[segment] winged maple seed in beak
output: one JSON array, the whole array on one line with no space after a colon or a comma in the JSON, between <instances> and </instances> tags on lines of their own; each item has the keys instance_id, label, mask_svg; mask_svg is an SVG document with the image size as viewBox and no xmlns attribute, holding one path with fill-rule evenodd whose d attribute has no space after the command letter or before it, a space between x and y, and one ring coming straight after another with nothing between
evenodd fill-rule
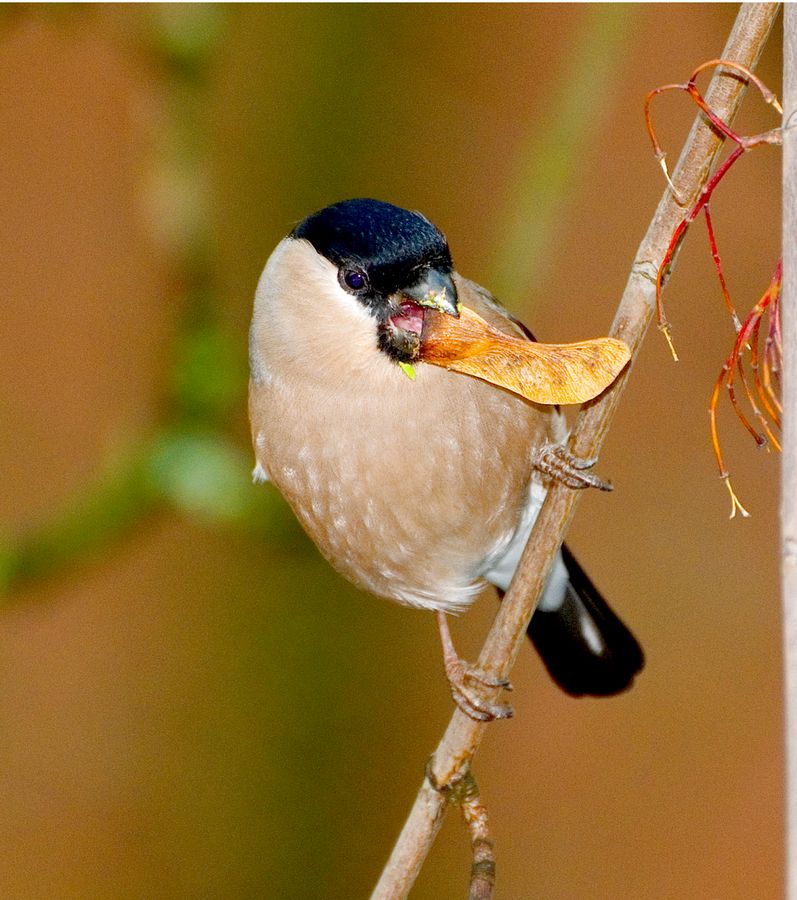
<instances>
[{"instance_id":1,"label":"winged maple seed in beak","mask_svg":"<svg viewBox=\"0 0 797 900\"><path fill-rule=\"evenodd\" d=\"M421 307L437 310L455 317L459 316L459 307L456 288L450 273L435 269L430 269L424 273L417 283L402 292L404 296Z\"/></svg>"},{"instance_id":2,"label":"winged maple seed in beak","mask_svg":"<svg viewBox=\"0 0 797 900\"><path fill-rule=\"evenodd\" d=\"M458 318L431 309L425 310L423 330L418 359L424 362L480 378L540 404L573 404L586 402L604 391L616 378L630 358L629 347L622 341L608 337L568 344L545 344L507 335L496 329L469 308L460 305Z\"/></svg>"}]
</instances>

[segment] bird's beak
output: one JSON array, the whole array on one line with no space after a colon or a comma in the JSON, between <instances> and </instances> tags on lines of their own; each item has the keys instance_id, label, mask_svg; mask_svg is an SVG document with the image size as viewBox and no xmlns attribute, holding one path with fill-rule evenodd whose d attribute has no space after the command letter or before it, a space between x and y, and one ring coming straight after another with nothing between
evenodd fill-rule
<instances>
[{"instance_id":1,"label":"bird's beak","mask_svg":"<svg viewBox=\"0 0 797 900\"><path fill-rule=\"evenodd\" d=\"M409 289L404 289L401 293L422 307L434 309L456 318L460 317L457 291L450 274L433 268L428 270L420 280Z\"/></svg>"},{"instance_id":2,"label":"bird's beak","mask_svg":"<svg viewBox=\"0 0 797 900\"><path fill-rule=\"evenodd\" d=\"M420 361L480 378L540 404L557 404L582 403L598 395L613 382L630 358L630 350L623 341L607 337L571 344L547 345L499 331L466 306L459 306L460 315L455 319L430 310L425 316L418 357Z\"/></svg>"}]
</instances>

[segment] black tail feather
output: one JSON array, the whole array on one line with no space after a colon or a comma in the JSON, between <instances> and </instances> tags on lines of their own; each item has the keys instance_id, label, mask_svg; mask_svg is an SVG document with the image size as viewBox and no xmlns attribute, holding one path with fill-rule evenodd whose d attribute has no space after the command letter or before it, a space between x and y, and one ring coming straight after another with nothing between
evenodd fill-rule
<instances>
[{"instance_id":1,"label":"black tail feather","mask_svg":"<svg viewBox=\"0 0 797 900\"><path fill-rule=\"evenodd\" d=\"M535 610L527 632L555 683L572 696L610 696L627 690L644 664L643 651L631 632L610 608L566 546L562 546L562 556L569 575L569 582L563 604L557 610Z\"/></svg>"}]
</instances>

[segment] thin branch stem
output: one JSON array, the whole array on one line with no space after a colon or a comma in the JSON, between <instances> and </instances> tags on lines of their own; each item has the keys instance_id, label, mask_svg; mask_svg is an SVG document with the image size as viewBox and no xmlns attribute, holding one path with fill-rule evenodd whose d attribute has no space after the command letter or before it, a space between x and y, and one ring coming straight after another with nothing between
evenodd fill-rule
<instances>
[{"instance_id":1,"label":"thin branch stem","mask_svg":"<svg viewBox=\"0 0 797 900\"><path fill-rule=\"evenodd\" d=\"M597 456L622 395L632 365L655 311L656 274L684 212L668 188L659 204L637 254L610 333L626 341L632 351L632 362L613 386L599 398L582 407L571 441L571 451L584 458ZM407 896L441 826L448 804L445 787L463 776L484 735L487 725L474 721L457 709L433 756L409 816L370 900L400 900ZM502 603L479 658L479 665L490 677L507 678L517 656L548 571L561 544L581 495L556 483L550 489L509 590ZM680 197L694 203L711 170L723 140L707 123L701 112L693 126L673 176ZM753 70L763 49L778 10L778 3L742 5L722 56ZM715 74L706 96L708 105L727 123L731 123L743 97L744 81L737 76Z\"/></svg>"},{"instance_id":2,"label":"thin branch stem","mask_svg":"<svg viewBox=\"0 0 797 900\"><path fill-rule=\"evenodd\" d=\"M784 50L783 105L785 111L783 141L783 206L782 235L783 265L781 319L782 335L782 388L783 432L781 522L782 586L784 623L784 649L786 728L786 894L788 900L797 900L797 237L797 90L797 7L785 3L784 22Z\"/></svg>"},{"instance_id":3,"label":"thin branch stem","mask_svg":"<svg viewBox=\"0 0 797 900\"><path fill-rule=\"evenodd\" d=\"M469 831L473 856L472 861L469 900L491 900L495 879L494 845L489 828L487 811L482 802L477 784L471 773L469 773L470 789L460 802L463 819Z\"/></svg>"}]
</instances>

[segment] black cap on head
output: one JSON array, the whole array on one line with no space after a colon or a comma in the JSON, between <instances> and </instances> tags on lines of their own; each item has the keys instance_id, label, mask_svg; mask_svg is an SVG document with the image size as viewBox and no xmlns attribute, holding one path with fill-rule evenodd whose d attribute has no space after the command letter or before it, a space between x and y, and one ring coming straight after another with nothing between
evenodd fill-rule
<instances>
[{"instance_id":1,"label":"black cap on head","mask_svg":"<svg viewBox=\"0 0 797 900\"><path fill-rule=\"evenodd\" d=\"M420 213L409 211L386 202L370 199L351 199L329 206L307 217L291 233L292 237L309 241L318 252L340 268L352 266L368 274L371 290L380 294L390 294L417 280L420 270L434 268L449 273L453 267L445 236Z\"/></svg>"}]
</instances>

